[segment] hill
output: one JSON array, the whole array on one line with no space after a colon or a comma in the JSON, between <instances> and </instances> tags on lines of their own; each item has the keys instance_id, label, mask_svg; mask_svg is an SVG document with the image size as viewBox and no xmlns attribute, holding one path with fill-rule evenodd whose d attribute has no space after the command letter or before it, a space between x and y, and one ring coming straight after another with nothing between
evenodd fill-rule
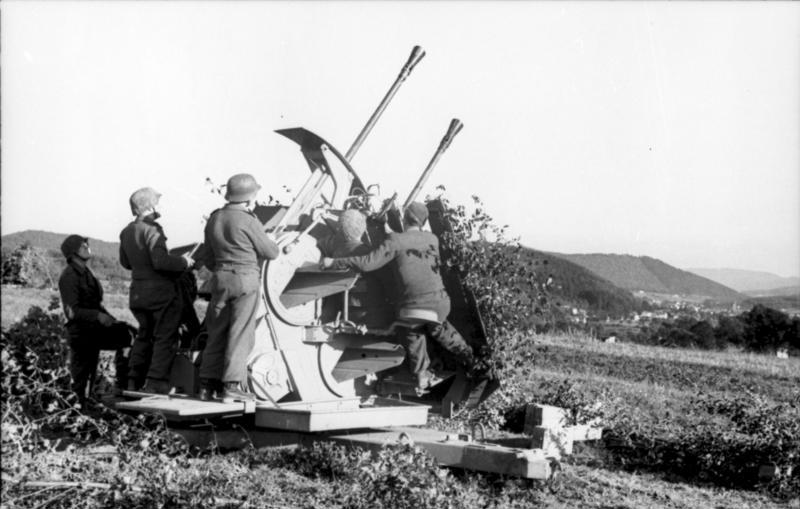
<instances>
[{"instance_id":1,"label":"hill","mask_svg":"<svg viewBox=\"0 0 800 509\"><path fill-rule=\"evenodd\" d=\"M754 290L742 292L751 297L800 297L800 285L793 285L795 286L782 287L765 290Z\"/></svg>"},{"instance_id":2,"label":"hill","mask_svg":"<svg viewBox=\"0 0 800 509\"><path fill-rule=\"evenodd\" d=\"M732 289L706 278L671 266L657 259L645 256L638 257L630 255L604 254L551 254L579 265L619 287L627 290L693 296L702 296L719 301L730 302L745 300L747 297Z\"/></svg>"},{"instance_id":3,"label":"hill","mask_svg":"<svg viewBox=\"0 0 800 509\"><path fill-rule=\"evenodd\" d=\"M49 256L61 258L60 245L69 234L55 233L46 231L34 230L27 230L4 235L0 239L2 243L2 250L4 253L12 251L18 247L25 244L45 250ZM97 257L100 257L117 260L119 255L119 244L115 242L108 242L90 238L89 242L92 253Z\"/></svg>"},{"instance_id":4,"label":"hill","mask_svg":"<svg viewBox=\"0 0 800 509\"><path fill-rule=\"evenodd\" d=\"M45 261L39 266L42 273L46 273L45 281L57 281L59 275L65 266L66 262L60 250L60 245L69 234L56 233L37 230L27 230L1 236L3 259L17 248L24 245L28 245L40 251ZM107 281L116 287L124 287L130 278L130 272L124 269L119 262L119 243L103 241L89 237L89 242L93 257L89 263L90 267L100 279Z\"/></svg>"},{"instance_id":5,"label":"hill","mask_svg":"<svg viewBox=\"0 0 800 509\"><path fill-rule=\"evenodd\" d=\"M785 295L788 289L788 294L792 294L791 288L800 289L800 277L783 277L767 272L738 269L727 269L691 268L686 270L731 288L739 292L747 293L757 295ZM772 293L771 290L777 290L777 293Z\"/></svg>"},{"instance_id":6,"label":"hill","mask_svg":"<svg viewBox=\"0 0 800 509\"><path fill-rule=\"evenodd\" d=\"M610 316L622 316L632 311L641 309L643 303L634 297L630 292L599 276L581 265L565 259L560 255L539 251L525 247L525 255L536 267L541 274L552 278L552 284L548 286L551 297L563 305L570 304L578 307L585 308L598 314Z\"/></svg>"}]
</instances>

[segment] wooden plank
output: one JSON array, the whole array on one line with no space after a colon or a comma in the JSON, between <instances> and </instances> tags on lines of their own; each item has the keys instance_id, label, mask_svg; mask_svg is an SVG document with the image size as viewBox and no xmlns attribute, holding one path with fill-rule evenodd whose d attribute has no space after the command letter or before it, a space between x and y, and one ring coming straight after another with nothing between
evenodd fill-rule
<instances>
[{"instance_id":1,"label":"wooden plank","mask_svg":"<svg viewBox=\"0 0 800 509\"><path fill-rule=\"evenodd\" d=\"M539 426L532 428L531 439L531 447L535 449L542 449L547 457L561 458L563 456L572 454L573 446L573 442L569 433L563 428L554 428Z\"/></svg>"},{"instance_id":2,"label":"wooden plank","mask_svg":"<svg viewBox=\"0 0 800 509\"><path fill-rule=\"evenodd\" d=\"M255 423L257 427L308 432L353 429L381 426L406 425L421 425L427 423L428 406L393 400L384 400L377 398L373 406L331 408L331 407L309 405L292 407L283 403L277 408L265 407L256 409Z\"/></svg>"},{"instance_id":3,"label":"wooden plank","mask_svg":"<svg viewBox=\"0 0 800 509\"><path fill-rule=\"evenodd\" d=\"M596 425L586 424L581 424L583 425L568 426L564 428L572 441L587 441L598 440L602 438L603 428Z\"/></svg>"},{"instance_id":4,"label":"wooden plank","mask_svg":"<svg viewBox=\"0 0 800 509\"><path fill-rule=\"evenodd\" d=\"M420 447L436 458L440 465L476 471L487 472L532 479L548 479L552 473L551 462L541 450L514 448L506 447L488 442L479 442L459 440L457 436L443 432L422 428L409 428L404 427L387 430L372 430L343 435L329 435L327 439L346 444L374 449L379 448L388 443L396 443L402 440L401 435L415 445Z\"/></svg>"},{"instance_id":5,"label":"wooden plank","mask_svg":"<svg viewBox=\"0 0 800 509\"><path fill-rule=\"evenodd\" d=\"M183 396L155 395L150 395L138 400L118 402L115 406L120 410L162 414L169 420L196 420L204 418L237 416L256 412L255 402L244 402L224 403L215 401L207 402Z\"/></svg>"},{"instance_id":6,"label":"wooden plank","mask_svg":"<svg viewBox=\"0 0 800 509\"><path fill-rule=\"evenodd\" d=\"M203 447L213 443L221 449L236 449L253 446L257 448L270 447L310 446L315 442L332 442L351 447L358 447L376 452L388 444L410 443L428 452L443 466L531 479L548 480L553 472L553 460L545 455L545 451L503 446L488 442L477 442L459 439L457 435L429 429L403 427L388 429L367 429L340 433L310 433L257 429L244 431L240 430L178 429L172 431L187 440L190 444Z\"/></svg>"},{"instance_id":7,"label":"wooden plank","mask_svg":"<svg viewBox=\"0 0 800 509\"><path fill-rule=\"evenodd\" d=\"M526 408L524 426L524 430L525 434L532 435L535 427L545 427L558 428L566 426L569 422L567 410L552 405L532 404L527 404Z\"/></svg>"}]
</instances>

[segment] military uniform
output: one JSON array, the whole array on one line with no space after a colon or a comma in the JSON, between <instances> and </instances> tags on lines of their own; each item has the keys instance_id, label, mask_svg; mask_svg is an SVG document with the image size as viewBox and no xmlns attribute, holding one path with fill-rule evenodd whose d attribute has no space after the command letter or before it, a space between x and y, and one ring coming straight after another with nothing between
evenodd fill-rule
<instances>
[{"instance_id":1,"label":"military uniform","mask_svg":"<svg viewBox=\"0 0 800 509\"><path fill-rule=\"evenodd\" d=\"M59 279L59 290L65 315L67 319L66 327L70 350L70 369L73 390L81 399L85 397L87 385L92 386L97 368L100 350L115 350L116 385L121 389L125 387L128 359L123 350L131 346L131 328L122 321L109 326L102 325L98 318L100 313L109 314L102 304L103 290L98 280L87 266L70 259Z\"/></svg>"},{"instance_id":2,"label":"military uniform","mask_svg":"<svg viewBox=\"0 0 800 509\"><path fill-rule=\"evenodd\" d=\"M391 308L385 292L385 281L376 273L362 274L348 292L348 307L349 319L355 323L364 324L372 328L385 327L391 320ZM340 231L320 242L319 247L324 256L335 258L366 255L371 251L370 247L359 239L355 239ZM323 305L323 313L333 317L341 310L341 298L327 298ZM387 276L391 279L391 273Z\"/></svg>"},{"instance_id":3,"label":"military uniform","mask_svg":"<svg viewBox=\"0 0 800 509\"><path fill-rule=\"evenodd\" d=\"M132 272L129 301L131 311L139 323L139 331L131 352L129 377L140 385L144 377L160 381L168 380L177 347L177 336L183 306L178 293L176 283L182 272L188 268L186 258L169 254L166 245L166 237L161 226L156 222L152 214L134 220L121 231L120 238L120 264Z\"/></svg>"},{"instance_id":4,"label":"military uniform","mask_svg":"<svg viewBox=\"0 0 800 509\"><path fill-rule=\"evenodd\" d=\"M450 308L450 300L446 292L439 272L440 268L439 247L438 239L433 233L416 230L410 230L403 233L391 233L377 249L366 255L333 259L333 268L351 268L366 272L373 271L390 264L399 288L397 304L399 314L408 309L420 309L434 311L438 318L439 323L423 328L399 327L398 332L398 339L407 351L407 360L411 371L417 375L428 369L430 362L427 352L425 337L425 332L464 365L472 362L472 351L464 340L446 321Z\"/></svg>"},{"instance_id":5,"label":"military uniform","mask_svg":"<svg viewBox=\"0 0 800 509\"><path fill-rule=\"evenodd\" d=\"M260 275L259 261L263 259L275 259L279 253L279 247L265 233L262 225L255 215L242 204L230 203L212 213L205 227L205 242L207 254L204 263L213 273L210 286L211 297L206 316L208 339L203 355L200 370L200 378L209 381L216 381L246 383L247 375L246 361L256 341L254 333Z\"/></svg>"}]
</instances>

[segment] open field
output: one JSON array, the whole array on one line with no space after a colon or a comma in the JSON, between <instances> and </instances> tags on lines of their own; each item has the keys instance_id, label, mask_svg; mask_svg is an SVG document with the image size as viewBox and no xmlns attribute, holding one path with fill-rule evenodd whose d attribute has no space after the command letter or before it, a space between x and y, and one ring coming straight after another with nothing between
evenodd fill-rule
<instances>
[{"instance_id":1,"label":"open field","mask_svg":"<svg viewBox=\"0 0 800 509\"><path fill-rule=\"evenodd\" d=\"M89 507L132 506L146 501L166 501L166 507L375 507L374 502L352 496L355 490L368 485L381 470L374 461L356 467L346 463L344 471L303 470L308 455L282 451L205 452L201 454L165 453L154 450L155 434L110 445L108 439L62 451L53 448L27 452L8 447L4 420L2 508L39 507L50 498L54 500L48 507ZM580 336L542 335L526 338L519 349L532 353L533 365L520 367L507 381L520 388L526 402L544 402L553 397L554 384L567 383L585 403L601 402L613 432L630 423L619 416L634 418L639 431L670 432L658 439L667 442L700 427L715 432L728 424L721 416L709 417L694 401L700 393L723 399L749 392L768 405L789 405L800 398L800 359L785 359L735 352L713 352L663 348L629 344L605 344ZM726 487L702 470L693 477L690 472L670 469L670 463L648 467L636 462L642 459L609 449L602 443L577 445L575 454L564 461L560 492L552 493L540 485L454 472L446 481L451 507L644 508L800 508L798 496L778 499L763 490ZM46 309L55 292L4 287L2 292L3 330L24 315L32 304ZM93 482L117 487L113 490L86 487L44 488L39 493L13 488L22 481ZM412 481L435 484L439 478L413 463L396 466ZM128 319L125 295L106 295L107 308L118 318ZM399 500L383 507L407 507ZM488 405L500 405L497 400L489 399ZM715 453L729 454L724 448ZM433 418L431 425L442 424Z\"/></svg>"}]
</instances>

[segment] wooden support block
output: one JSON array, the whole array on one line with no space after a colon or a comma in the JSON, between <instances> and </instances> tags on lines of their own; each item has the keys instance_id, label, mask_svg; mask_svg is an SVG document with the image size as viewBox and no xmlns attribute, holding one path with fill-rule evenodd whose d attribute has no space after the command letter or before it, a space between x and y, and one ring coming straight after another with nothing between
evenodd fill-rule
<instances>
[{"instance_id":1,"label":"wooden support block","mask_svg":"<svg viewBox=\"0 0 800 509\"><path fill-rule=\"evenodd\" d=\"M584 424L580 425L570 426L564 428L569 435L572 441L588 441L601 439L603 428L596 425L588 424Z\"/></svg>"},{"instance_id":2,"label":"wooden support block","mask_svg":"<svg viewBox=\"0 0 800 509\"><path fill-rule=\"evenodd\" d=\"M549 405L529 404L526 407L524 426L524 434L532 435L534 427L539 427L560 428L566 426L568 422L567 411L559 407Z\"/></svg>"},{"instance_id":3,"label":"wooden support block","mask_svg":"<svg viewBox=\"0 0 800 509\"><path fill-rule=\"evenodd\" d=\"M572 454L573 446L573 441L569 432L563 428L553 428L540 426L536 426L532 428L531 438L531 449L542 449L546 457L552 457L559 458L563 456Z\"/></svg>"},{"instance_id":4,"label":"wooden support block","mask_svg":"<svg viewBox=\"0 0 800 509\"><path fill-rule=\"evenodd\" d=\"M791 477L793 470L791 466L784 468L774 465L761 465L758 472L758 478L761 480L769 480L785 476L786 478Z\"/></svg>"}]
</instances>

